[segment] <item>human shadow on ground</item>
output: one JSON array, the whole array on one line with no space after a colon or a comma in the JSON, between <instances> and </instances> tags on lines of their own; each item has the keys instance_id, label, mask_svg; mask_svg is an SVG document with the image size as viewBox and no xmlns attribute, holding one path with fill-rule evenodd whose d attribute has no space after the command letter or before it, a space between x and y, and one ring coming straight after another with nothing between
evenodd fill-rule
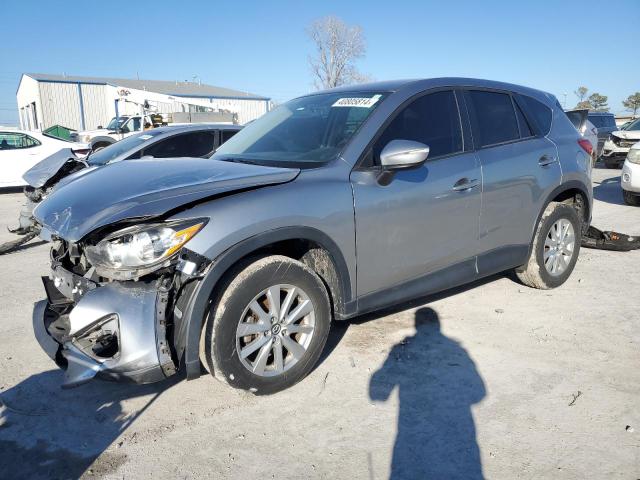
<instances>
[{"instance_id":1,"label":"human shadow on ground","mask_svg":"<svg viewBox=\"0 0 640 480\"><path fill-rule=\"evenodd\" d=\"M50 370L30 377L13 387L0 393L0 478L57 479L78 479L91 467L93 474L99 477L112 474L126 461L126 456L115 451L104 452L162 393L180 380L178 375L166 381L150 385L119 384L95 380L86 385L74 389L64 390L60 388L63 372L59 370ZM138 397L148 397L141 409L128 413L123 408L122 401Z\"/></svg>"},{"instance_id":2,"label":"human shadow on ground","mask_svg":"<svg viewBox=\"0 0 640 480\"><path fill-rule=\"evenodd\" d=\"M621 186L620 183L620 176L619 175L611 177L605 179L600 182L594 182L593 193L594 198L600 201L613 204L621 205L625 204L623 199Z\"/></svg>"},{"instance_id":3,"label":"human shadow on ground","mask_svg":"<svg viewBox=\"0 0 640 480\"><path fill-rule=\"evenodd\" d=\"M473 479L483 478L481 461L471 407L482 400L486 394L484 383L473 361L463 347L456 341L442 334L438 314L432 308L421 308L415 312L415 334L407 337L393 347L384 364L371 378L369 388L370 398L375 401L386 401L394 388L398 387L399 403L398 425L391 468L390 479L452 479L456 478Z\"/></svg>"}]
</instances>

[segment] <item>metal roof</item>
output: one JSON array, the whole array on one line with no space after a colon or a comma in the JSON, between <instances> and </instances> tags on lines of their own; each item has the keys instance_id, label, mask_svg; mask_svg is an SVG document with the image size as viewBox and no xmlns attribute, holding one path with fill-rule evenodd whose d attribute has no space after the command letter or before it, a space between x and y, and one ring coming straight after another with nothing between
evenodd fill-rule
<instances>
[{"instance_id":1,"label":"metal roof","mask_svg":"<svg viewBox=\"0 0 640 480\"><path fill-rule=\"evenodd\" d=\"M224 98L258 100L269 100L269 98L251 93L231 89L192 82L116 78L108 77L95 77L33 73L25 73L24 75L32 78L37 81L47 82L64 83L105 84L114 86L118 86L176 96L191 97L214 98Z\"/></svg>"}]
</instances>

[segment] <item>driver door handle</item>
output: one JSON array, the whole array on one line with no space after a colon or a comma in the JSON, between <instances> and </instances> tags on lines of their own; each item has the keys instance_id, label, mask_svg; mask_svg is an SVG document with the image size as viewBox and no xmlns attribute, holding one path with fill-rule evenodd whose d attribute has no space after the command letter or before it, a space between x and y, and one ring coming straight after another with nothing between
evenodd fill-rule
<instances>
[{"instance_id":1,"label":"driver door handle","mask_svg":"<svg viewBox=\"0 0 640 480\"><path fill-rule=\"evenodd\" d=\"M454 185L452 189L455 191L465 191L469 190L478 186L480 182L476 179L469 179L465 177L457 181Z\"/></svg>"},{"instance_id":2,"label":"driver door handle","mask_svg":"<svg viewBox=\"0 0 640 480\"><path fill-rule=\"evenodd\" d=\"M551 155L544 154L538 161L538 164L542 167L547 166L553 163L557 163L557 158Z\"/></svg>"}]
</instances>

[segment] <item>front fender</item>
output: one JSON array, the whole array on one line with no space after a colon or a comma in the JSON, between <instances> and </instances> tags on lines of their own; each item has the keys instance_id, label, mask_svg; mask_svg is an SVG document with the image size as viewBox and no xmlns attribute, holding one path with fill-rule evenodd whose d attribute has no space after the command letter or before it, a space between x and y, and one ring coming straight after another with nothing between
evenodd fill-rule
<instances>
[{"instance_id":1,"label":"front fender","mask_svg":"<svg viewBox=\"0 0 640 480\"><path fill-rule=\"evenodd\" d=\"M286 227L269 231L242 241L226 251L213 261L210 267L204 276L189 293L186 310L182 314L182 318L176 320L174 339L174 347L179 357L184 359L188 379L196 378L201 374L199 354L201 332L207 312L211 307L210 303L213 292L226 271L241 259L247 256L263 247L285 240L298 239L309 240L319 245L329 253L335 267L338 278L338 291L331 294L334 299L334 307L336 318L346 318L354 309L353 295L351 288L351 281L347 264L340 250L334 241L324 233L314 228L306 227Z\"/></svg>"}]
</instances>

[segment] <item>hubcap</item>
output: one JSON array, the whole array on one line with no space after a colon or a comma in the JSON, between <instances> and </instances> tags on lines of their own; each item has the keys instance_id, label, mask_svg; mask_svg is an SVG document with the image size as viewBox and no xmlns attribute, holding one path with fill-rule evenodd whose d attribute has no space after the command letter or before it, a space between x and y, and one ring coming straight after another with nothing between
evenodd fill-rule
<instances>
[{"instance_id":1,"label":"hubcap","mask_svg":"<svg viewBox=\"0 0 640 480\"><path fill-rule=\"evenodd\" d=\"M278 375L286 371L303 358L314 334L315 324L315 312L311 301L306 293L298 287L286 284L277 284L264 290L254 297L245 308L239 321L236 333L236 348L242 364L254 374L265 377Z\"/></svg>"},{"instance_id":2,"label":"hubcap","mask_svg":"<svg viewBox=\"0 0 640 480\"><path fill-rule=\"evenodd\" d=\"M558 219L551 227L545 239L544 246L543 260L547 272L553 276L558 276L564 273L568 267L574 254L575 244L576 239L573 225L567 219Z\"/></svg>"}]
</instances>

